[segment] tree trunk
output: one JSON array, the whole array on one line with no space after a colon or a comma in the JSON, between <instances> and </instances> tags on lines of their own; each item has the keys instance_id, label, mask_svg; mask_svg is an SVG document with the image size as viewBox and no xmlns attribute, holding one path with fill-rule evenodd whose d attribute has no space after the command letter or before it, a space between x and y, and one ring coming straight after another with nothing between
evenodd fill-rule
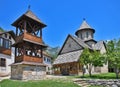
<instances>
[{"instance_id":1,"label":"tree trunk","mask_svg":"<svg viewBox=\"0 0 120 87\"><path fill-rule=\"evenodd\" d=\"M116 79L119 79L119 68L115 67L115 69Z\"/></svg>"},{"instance_id":2,"label":"tree trunk","mask_svg":"<svg viewBox=\"0 0 120 87\"><path fill-rule=\"evenodd\" d=\"M88 69L89 73L90 78L92 75L91 70L92 72L92 65L90 63L89 67L89 71Z\"/></svg>"},{"instance_id":3,"label":"tree trunk","mask_svg":"<svg viewBox=\"0 0 120 87\"><path fill-rule=\"evenodd\" d=\"M83 74L83 78L85 74L85 70L84 65L82 69L84 70L82 70Z\"/></svg>"}]
</instances>

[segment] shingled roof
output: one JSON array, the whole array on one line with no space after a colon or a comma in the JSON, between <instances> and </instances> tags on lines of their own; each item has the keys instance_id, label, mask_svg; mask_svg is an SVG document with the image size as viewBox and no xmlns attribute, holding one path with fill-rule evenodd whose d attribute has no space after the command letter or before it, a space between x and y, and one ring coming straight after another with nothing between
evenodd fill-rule
<instances>
[{"instance_id":1,"label":"shingled roof","mask_svg":"<svg viewBox=\"0 0 120 87\"><path fill-rule=\"evenodd\" d=\"M81 54L83 50L78 50L80 51L75 51L63 54L59 55L58 56L56 60L55 60L53 64L55 65L56 64L69 63L73 62L77 62L78 61Z\"/></svg>"},{"instance_id":2,"label":"shingled roof","mask_svg":"<svg viewBox=\"0 0 120 87\"><path fill-rule=\"evenodd\" d=\"M68 63L73 62L77 62L78 61L80 56L83 51L83 49L81 50L75 51L62 54L59 54L57 58L54 62L53 65L58 64ZM78 38L74 36L70 35L69 36L71 37L80 45L84 48L88 48L92 50L101 50L102 46L104 45L104 41L102 41L96 42L95 46L93 47L91 47L85 43L85 41Z\"/></svg>"},{"instance_id":3,"label":"shingled roof","mask_svg":"<svg viewBox=\"0 0 120 87\"><path fill-rule=\"evenodd\" d=\"M104 45L104 41L100 41L98 42L97 42L93 48L93 49L97 50L101 50L102 46Z\"/></svg>"},{"instance_id":4,"label":"shingled roof","mask_svg":"<svg viewBox=\"0 0 120 87\"><path fill-rule=\"evenodd\" d=\"M11 31L0 32L0 35L7 33L11 34L12 37L15 41L15 35L14 31L11 30Z\"/></svg>"},{"instance_id":5,"label":"shingled roof","mask_svg":"<svg viewBox=\"0 0 120 87\"><path fill-rule=\"evenodd\" d=\"M84 48L86 48L93 49L89 46L82 40L81 39L74 36L71 36L76 42Z\"/></svg>"},{"instance_id":6,"label":"shingled roof","mask_svg":"<svg viewBox=\"0 0 120 87\"><path fill-rule=\"evenodd\" d=\"M42 23L40 19L30 10L28 10L24 15L40 23Z\"/></svg>"},{"instance_id":7,"label":"shingled roof","mask_svg":"<svg viewBox=\"0 0 120 87\"><path fill-rule=\"evenodd\" d=\"M87 20L83 20L82 25L81 23L80 28L74 33L77 35L79 31L86 30L87 29L88 30L92 30L94 34L95 30L85 21Z\"/></svg>"},{"instance_id":8,"label":"shingled roof","mask_svg":"<svg viewBox=\"0 0 120 87\"><path fill-rule=\"evenodd\" d=\"M16 26L16 25L20 20L25 18L26 17L27 17L35 22L36 22L43 25L43 27L47 26L34 14L31 10L27 10L27 12L26 12L15 21L12 25L15 26Z\"/></svg>"},{"instance_id":9,"label":"shingled roof","mask_svg":"<svg viewBox=\"0 0 120 87\"><path fill-rule=\"evenodd\" d=\"M89 24L84 20L81 25L79 29L91 28Z\"/></svg>"}]
</instances>

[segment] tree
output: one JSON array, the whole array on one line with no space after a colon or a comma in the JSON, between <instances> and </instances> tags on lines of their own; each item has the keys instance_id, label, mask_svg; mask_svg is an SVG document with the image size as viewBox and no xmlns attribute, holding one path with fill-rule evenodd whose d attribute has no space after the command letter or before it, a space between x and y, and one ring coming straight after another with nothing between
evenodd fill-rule
<instances>
[{"instance_id":1,"label":"tree","mask_svg":"<svg viewBox=\"0 0 120 87\"><path fill-rule=\"evenodd\" d=\"M114 68L114 71L116 75L116 79L120 78L118 76L120 72L120 39L118 40L114 40L116 39L109 41L107 44L107 55L109 66L110 68Z\"/></svg>"},{"instance_id":2,"label":"tree","mask_svg":"<svg viewBox=\"0 0 120 87\"><path fill-rule=\"evenodd\" d=\"M84 66L86 66L88 70L90 77L92 76L92 71L91 73L93 66L95 67L99 66L103 66L104 62L105 64L105 59L103 55L99 53L101 52L94 50L90 50L87 48L85 48L82 53L80 57L80 62L83 66L83 68L84 70ZM84 73L86 72L83 71L83 75L84 77Z\"/></svg>"}]
</instances>

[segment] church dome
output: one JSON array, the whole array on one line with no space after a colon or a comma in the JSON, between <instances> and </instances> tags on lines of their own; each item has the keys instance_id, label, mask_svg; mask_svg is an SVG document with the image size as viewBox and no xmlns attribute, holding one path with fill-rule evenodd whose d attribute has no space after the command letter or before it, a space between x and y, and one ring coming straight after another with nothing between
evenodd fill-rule
<instances>
[{"instance_id":1,"label":"church dome","mask_svg":"<svg viewBox=\"0 0 120 87\"><path fill-rule=\"evenodd\" d=\"M84 40L91 39L93 39L93 35L95 32L95 30L91 27L90 26L86 21L87 20L83 20L83 21L80 27L75 33L78 37Z\"/></svg>"}]
</instances>

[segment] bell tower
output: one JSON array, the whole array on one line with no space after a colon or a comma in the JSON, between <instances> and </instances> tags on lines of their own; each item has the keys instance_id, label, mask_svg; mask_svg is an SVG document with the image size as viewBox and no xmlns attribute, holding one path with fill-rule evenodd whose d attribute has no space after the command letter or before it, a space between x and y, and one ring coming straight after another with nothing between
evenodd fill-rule
<instances>
[{"instance_id":1,"label":"bell tower","mask_svg":"<svg viewBox=\"0 0 120 87\"><path fill-rule=\"evenodd\" d=\"M95 30L92 28L90 26L86 21L84 18L83 21L80 27L75 33L79 39L80 38L82 40L86 40L86 41L94 38L94 36Z\"/></svg>"},{"instance_id":2,"label":"bell tower","mask_svg":"<svg viewBox=\"0 0 120 87\"><path fill-rule=\"evenodd\" d=\"M15 41L17 42L11 46L15 47L15 62L16 63L12 64L11 77L13 79L28 79L30 80L35 79L39 79L44 77L46 73L45 68L46 67L43 63L43 55L42 53L43 49L47 47L43 42L42 35L42 29L47 26L43 23L41 21L29 8L28 11L25 13L15 21L12 25L16 27L16 37ZM33 75L33 73L35 73L36 71L36 74ZM29 75L28 73L29 71ZM38 73L40 74L37 74Z\"/></svg>"}]
</instances>

